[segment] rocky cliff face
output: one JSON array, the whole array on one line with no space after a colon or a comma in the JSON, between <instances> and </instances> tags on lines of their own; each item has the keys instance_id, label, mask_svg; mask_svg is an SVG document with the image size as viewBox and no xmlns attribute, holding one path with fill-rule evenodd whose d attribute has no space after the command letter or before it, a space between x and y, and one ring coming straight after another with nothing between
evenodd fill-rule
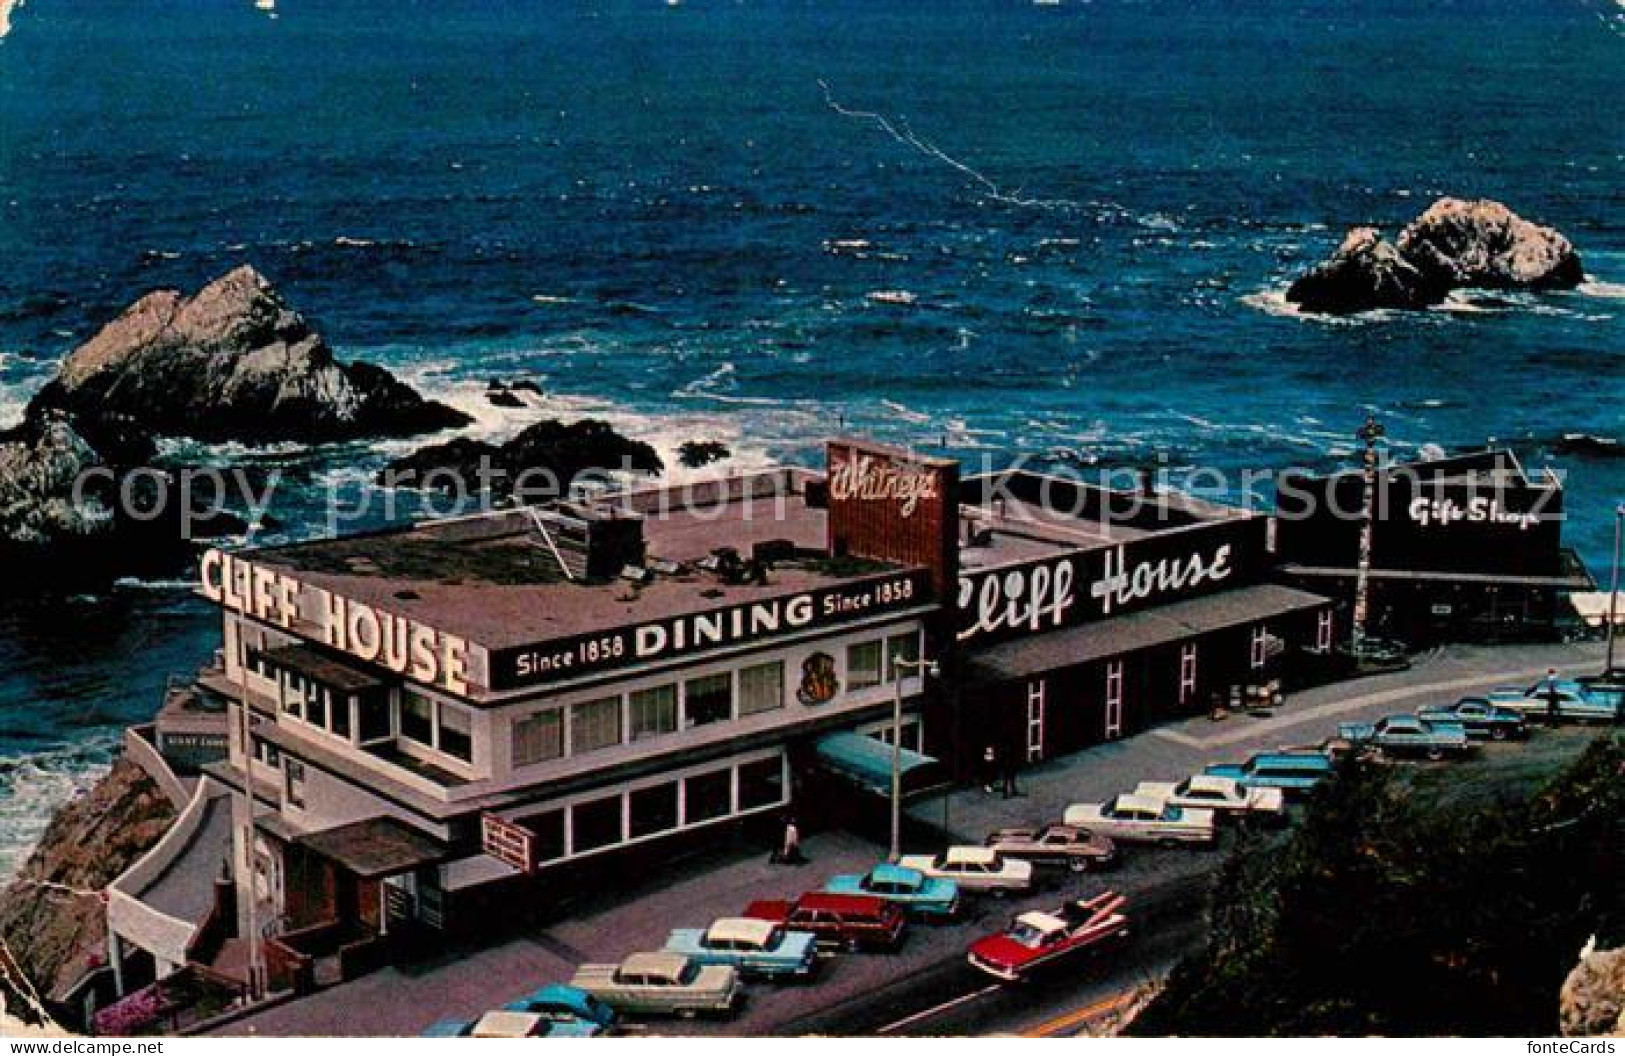
<instances>
[{"instance_id":1,"label":"rocky cliff face","mask_svg":"<svg viewBox=\"0 0 1625 1056\"><path fill-rule=\"evenodd\" d=\"M311 442L361 437L413 435L468 424L469 417L442 404L426 400L384 370L366 363L338 363L322 336L252 267L242 266L211 283L190 298L170 289L147 294L66 358L57 377L35 398L34 405L62 410L84 420L121 416L157 435L216 440Z\"/></svg>"},{"instance_id":2,"label":"rocky cliff face","mask_svg":"<svg viewBox=\"0 0 1625 1056\"><path fill-rule=\"evenodd\" d=\"M657 474L665 468L657 453L648 444L619 435L606 421L587 419L567 424L552 419L535 423L501 446L464 438L426 447L391 463L378 475L378 482L389 486L426 488L473 496L488 490L494 498L536 502L568 495L572 481L609 472Z\"/></svg>"},{"instance_id":3,"label":"rocky cliff face","mask_svg":"<svg viewBox=\"0 0 1625 1056\"><path fill-rule=\"evenodd\" d=\"M1580 258L1571 243L1557 231L1525 220L1497 201L1441 198L1403 229L1397 240L1389 243L1374 227L1353 228L1333 255L1291 284L1286 299L1311 312L1342 314L1381 308L1421 308L1440 303L1453 288L1550 290L1572 288L1584 280Z\"/></svg>"},{"instance_id":4,"label":"rocky cliff face","mask_svg":"<svg viewBox=\"0 0 1625 1056\"><path fill-rule=\"evenodd\" d=\"M91 790L59 809L18 878L0 894L0 941L37 992L48 1001L65 990L105 956L105 910L98 893L156 843L174 820L174 809L155 784L134 764L121 760ZM6 1006L19 1015L29 1005L21 994L7 994Z\"/></svg>"},{"instance_id":5,"label":"rocky cliff face","mask_svg":"<svg viewBox=\"0 0 1625 1056\"><path fill-rule=\"evenodd\" d=\"M1564 982L1560 997L1560 1020L1562 1032L1567 1036L1608 1036L1625 1037L1625 948L1590 952L1584 956Z\"/></svg>"}]
</instances>

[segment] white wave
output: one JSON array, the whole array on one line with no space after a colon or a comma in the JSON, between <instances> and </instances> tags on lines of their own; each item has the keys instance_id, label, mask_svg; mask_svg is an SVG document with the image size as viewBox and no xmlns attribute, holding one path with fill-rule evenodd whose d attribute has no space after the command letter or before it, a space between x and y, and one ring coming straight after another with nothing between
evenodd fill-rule
<instances>
[{"instance_id":1,"label":"white wave","mask_svg":"<svg viewBox=\"0 0 1625 1056\"><path fill-rule=\"evenodd\" d=\"M578 298L569 296L542 294L533 294L530 299L533 303L543 305L553 305L578 303Z\"/></svg>"},{"instance_id":2,"label":"white wave","mask_svg":"<svg viewBox=\"0 0 1625 1056\"><path fill-rule=\"evenodd\" d=\"M0 0L0 39L4 38L10 31L12 27L12 16L15 11L20 9L25 5L25 0Z\"/></svg>"},{"instance_id":3,"label":"white wave","mask_svg":"<svg viewBox=\"0 0 1625 1056\"><path fill-rule=\"evenodd\" d=\"M0 757L0 886L9 881L23 865L58 808L93 785L109 769L119 736L110 731L90 734L72 744L24 756Z\"/></svg>"},{"instance_id":4,"label":"white wave","mask_svg":"<svg viewBox=\"0 0 1625 1056\"><path fill-rule=\"evenodd\" d=\"M914 410L901 403L883 398L880 403L898 419L917 424L925 424L933 421L932 416L926 413Z\"/></svg>"},{"instance_id":5,"label":"white wave","mask_svg":"<svg viewBox=\"0 0 1625 1056\"><path fill-rule=\"evenodd\" d=\"M1379 309L1348 315L1335 315L1303 311L1297 304L1286 300L1287 286L1263 288L1241 297L1240 301L1248 306L1274 316L1330 326L1354 326L1395 318L1397 314L1395 310Z\"/></svg>"},{"instance_id":6,"label":"white wave","mask_svg":"<svg viewBox=\"0 0 1625 1056\"><path fill-rule=\"evenodd\" d=\"M379 244L373 239L341 235L334 238L334 246L350 248L369 248Z\"/></svg>"},{"instance_id":7,"label":"white wave","mask_svg":"<svg viewBox=\"0 0 1625 1056\"><path fill-rule=\"evenodd\" d=\"M121 577L113 582L114 589L130 591L175 592L189 592L197 587L197 581L192 579L143 579L136 577Z\"/></svg>"},{"instance_id":8,"label":"white wave","mask_svg":"<svg viewBox=\"0 0 1625 1056\"><path fill-rule=\"evenodd\" d=\"M1576 288L1576 292L1591 297L1611 299L1625 299L1625 283L1613 283L1588 278ZM1625 0L1620 0L1621 4L1625 7Z\"/></svg>"},{"instance_id":9,"label":"white wave","mask_svg":"<svg viewBox=\"0 0 1625 1056\"><path fill-rule=\"evenodd\" d=\"M918 302L918 295L910 291L904 290L876 290L866 294L865 299L872 303L902 306L912 306Z\"/></svg>"}]
</instances>

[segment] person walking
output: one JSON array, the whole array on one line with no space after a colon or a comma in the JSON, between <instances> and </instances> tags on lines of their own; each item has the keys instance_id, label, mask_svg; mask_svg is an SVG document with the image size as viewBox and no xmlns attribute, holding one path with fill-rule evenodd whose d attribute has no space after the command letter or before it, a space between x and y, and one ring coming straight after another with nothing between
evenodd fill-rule
<instances>
[{"instance_id":1,"label":"person walking","mask_svg":"<svg viewBox=\"0 0 1625 1056\"><path fill-rule=\"evenodd\" d=\"M1559 711L1560 693L1557 687L1557 671L1553 668L1548 668L1544 684L1544 695L1546 702L1546 722L1549 727L1556 727L1559 723Z\"/></svg>"},{"instance_id":2,"label":"person walking","mask_svg":"<svg viewBox=\"0 0 1625 1056\"><path fill-rule=\"evenodd\" d=\"M778 857L779 864L799 865L805 864L807 860L801 850L799 828L794 818L790 817L786 821Z\"/></svg>"},{"instance_id":3,"label":"person walking","mask_svg":"<svg viewBox=\"0 0 1625 1056\"><path fill-rule=\"evenodd\" d=\"M981 768L982 774L982 786L985 793L991 794L994 790L994 782L998 779L999 773L997 749L991 742L984 749Z\"/></svg>"},{"instance_id":4,"label":"person walking","mask_svg":"<svg viewBox=\"0 0 1625 1056\"><path fill-rule=\"evenodd\" d=\"M1007 752L1004 757L1002 771L1002 795L1004 799L1023 796L1017 785L1018 766L1016 754L1012 752Z\"/></svg>"}]
</instances>

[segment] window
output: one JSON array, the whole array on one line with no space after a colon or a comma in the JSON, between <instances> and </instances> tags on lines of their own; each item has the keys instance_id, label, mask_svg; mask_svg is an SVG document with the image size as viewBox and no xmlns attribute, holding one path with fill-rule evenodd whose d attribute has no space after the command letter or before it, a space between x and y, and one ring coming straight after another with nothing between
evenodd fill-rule
<instances>
[{"instance_id":1,"label":"window","mask_svg":"<svg viewBox=\"0 0 1625 1056\"><path fill-rule=\"evenodd\" d=\"M467 710L441 703L439 710L438 750L466 763L471 760L471 716Z\"/></svg>"},{"instance_id":2,"label":"window","mask_svg":"<svg viewBox=\"0 0 1625 1056\"><path fill-rule=\"evenodd\" d=\"M621 740L621 710L619 697L609 697L575 704L570 707L570 752L576 754L591 751L619 744Z\"/></svg>"},{"instance_id":3,"label":"window","mask_svg":"<svg viewBox=\"0 0 1625 1056\"><path fill-rule=\"evenodd\" d=\"M618 794L608 798L576 804L571 807L572 851L576 854L616 844L622 841L622 797Z\"/></svg>"},{"instance_id":4,"label":"window","mask_svg":"<svg viewBox=\"0 0 1625 1056\"><path fill-rule=\"evenodd\" d=\"M391 736L391 727L387 694L377 691L369 691L358 697L358 738L361 744L365 744L387 739Z\"/></svg>"},{"instance_id":5,"label":"window","mask_svg":"<svg viewBox=\"0 0 1625 1056\"><path fill-rule=\"evenodd\" d=\"M732 703L732 676L729 672L692 679L685 684L685 718L687 726L700 726L733 718Z\"/></svg>"},{"instance_id":6,"label":"window","mask_svg":"<svg viewBox=\"0 0 1625 1056\"><path fill-rule=\"evenodd\" d=\"M1316 647L1317 652L1328 652L1332 648L1333 634L1333 612L1329 608L1317 614Z\"/></svg>"},{"instance_id":7,"label":"window","mask_svg":"<svg viewBox=\"0 0 1625 1056\"><path fill-rule=\"evenodd\" d=\"M889 637L886 644L887 654L887 682L919 676L920 647L918 634L909 633Z\"/></svg>"},{"instance_id":8,"label":"window","mask_svg":"<svg viewBox=\"0 0 1625 1056\"><path fill-rule=\"evenodd\" d=\"M733 812L732 799L733 775L730 769L691 776L684 780L684 823L690 825L727 816Z\"/></svg>"},{"instance_id":9,"label":"window","mask_svg":"<svg viewBox=\"0 0 1625 1056\"><path fill-rule=\"evenodd\" d=\"M284 674L279 677L279 682L282 692L282 709L284 713L298 715L301 709L303 697L303 684L301 680L291 675Z\"/></svg>"},{"instance_id":10,"label":"window","mask_svg":"<svg viewBox=\"0 0 1625 1056\"><path fill-rule=\"evenodd\" d=\"M306 722L319 727L325 727L327 723L327 690L313 682L304 682L304 718Z\"/></svg>"},{"instance_id":11,"label":"window","mask_svg":"<svg viewBox=\"0 0 1625 1056\"><path fill-rule=\"evenodd\" d=\"M849 689L856 690L880 685L882 678L881 666L882 644L879 640L849 645L847 652L847 679Z\"/></svg>"},{"instance_id":12,"label":"window","mask_svg":"<svg viewBox=\"0 0 1625 1056\"><path fill-rule=\"evenodd\" d=\"M1268 630L1263 624L1253 627L1251 638L1250 659L1250 666L1255 671L1264 668L1266 664L1267 654Z\"/></svg>"},{"instance_id":13,"label":"window","mask_svg":"<svg viewBox=\"0 0 1625 1056\"><path fill-rule=\"evenodd\" d=\"M329 728L335 735L348 740L351 732L351 706L356 698L352 695L334 698L330 717L331 721Z\"/></svg>"},{"instance_id":14,"label":"window","mask_svg":"<svg viewBox=\"0 0 1625 1056\"><path fill-rule=\"evenodd\" d=\"M537 862L556 860L566 854L564 812L561 808L520 819L518 823L533 834L532 847Z\"/></svg>"},{"instance_id":15,"label":"window","mask_svg":"<svg viewBox=\"0 0 1625 1056\"><path fill-rule=\"evenodd\" d=\"M744 716L779 709L784 706L784 665L780 660L744 668L739 673L740 715Z\"/></svg>"},{"instance_id":16,"label":"window","mask_svg":"<svg viewBox=\"0 0 1625 1056\"><path fill-rule=\"evenodd\" d=\"M678 785L672 782L630 792L629 797L629 835L635 838L675 829L678 823Z\"/></svg>"},{"instance_id":17,"label":"window","mask_svg":"<svg viewBox=\"0 0 1625 1056\"><path fill-rule=\"evenodd\" d=\"M285 796L287 804L296 808L302 808L306 805L304 795L306 774L304 764L299 760L289 757L286 761L284 768L285 782Z\"/></svg>"},{"instance_id":18,"label":"window","mask_svg":"<svg viewBox=\"0 0 1625 1056\"><path fill-rule=\"evenodd\" d=\"M782 759L778 757L757 761L739 766L739 807L740 811L780 804L785 801Z\"/></svg>"},{"instance_id":19,"label":"window","mask_svg":"<svg viewBox=\"0 0 1625 1056\"><path fill-rule=\"evenodd\" d=\"M402 692L400 714L400 732L403 737L432 747L433 727L433 701L407 690Z\"/></svg>"},{"instance_id":20,"label":"window","mask_svg":"<svg viewBox=\"0 0 1625 1056\"><path fill-rule=\"evenodd\" d=\"M636 691L629 694L630 724L630 738L634 741L647 737L675 732L677 725L677 688L674 683Z\"/></svg>"},{"instance_id":21,"label":"window","mask_svg":"<svg viewBox=\"0 0 1625 1056\"><path fill-rule=\"evenodd\" d=\"M1197 684L1197 643L1191 642L1182 645L1180 652L1179 684L1178 699L1180 704L1187 704L1194 698Z\"/></svg>"},{"instance_id":22,"label":"window","mask_svg":"<svg viewBox=\"0 0 1625 1056\"><path fill-rule=\"evenodd\" d=\"M563 719L561 710L555 709L516 719L512 725L511 762L515 768L563 757Z\"/></svg>"}]
</instances>

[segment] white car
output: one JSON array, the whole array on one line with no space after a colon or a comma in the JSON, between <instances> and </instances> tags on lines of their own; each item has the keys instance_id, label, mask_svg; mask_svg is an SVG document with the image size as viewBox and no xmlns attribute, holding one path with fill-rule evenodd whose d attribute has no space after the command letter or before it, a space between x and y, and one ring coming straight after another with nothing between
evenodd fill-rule
<instances>
[{"instance_id":1,"label":"white car","mask_svg":"<svg viewBox=\"0 0 1625 1056\"><path fill-rule=\"evenodd\" d=\"M923 855L905 856L898 863L901 867L914 869L929 876L952 880L960 889L992 892L997 895L1030 890L1033 883L1033 865L1028 861L1007 857L992 848L970 846L955 846L936 856Z\"/></svg>"},{"instance_id":2,"label":"white car","mask_svg":"<svg viewBox=\"0 0 1625 1056\"><path fill-rule=\"evenodd\" d=\"M1185 843L1210 846L1216 841L1215 813L1209 809L1181 807L1157 797L1124 793L1102 804L1075 804L1065 809L1063 821L1067 824L1085 827L1118 840L1155 843L1169 846Z\"/></svg>"},{"instance_id":3,"label":"white car","mask_svg":"<svg viewBox=\"0 0 1625 1056\"><path fill-rule=\"evenodd\" d=\"M1233 778L1208 775L1195 775L1177 783L1141 782L1135 787L1134 795L1160 799L1179 807L1212 810L1221 817L1234 815L1273 820L1283 819L1285 815L1284 792L1278 788L1246 788Z\"/></svg>"}]
</instances>

